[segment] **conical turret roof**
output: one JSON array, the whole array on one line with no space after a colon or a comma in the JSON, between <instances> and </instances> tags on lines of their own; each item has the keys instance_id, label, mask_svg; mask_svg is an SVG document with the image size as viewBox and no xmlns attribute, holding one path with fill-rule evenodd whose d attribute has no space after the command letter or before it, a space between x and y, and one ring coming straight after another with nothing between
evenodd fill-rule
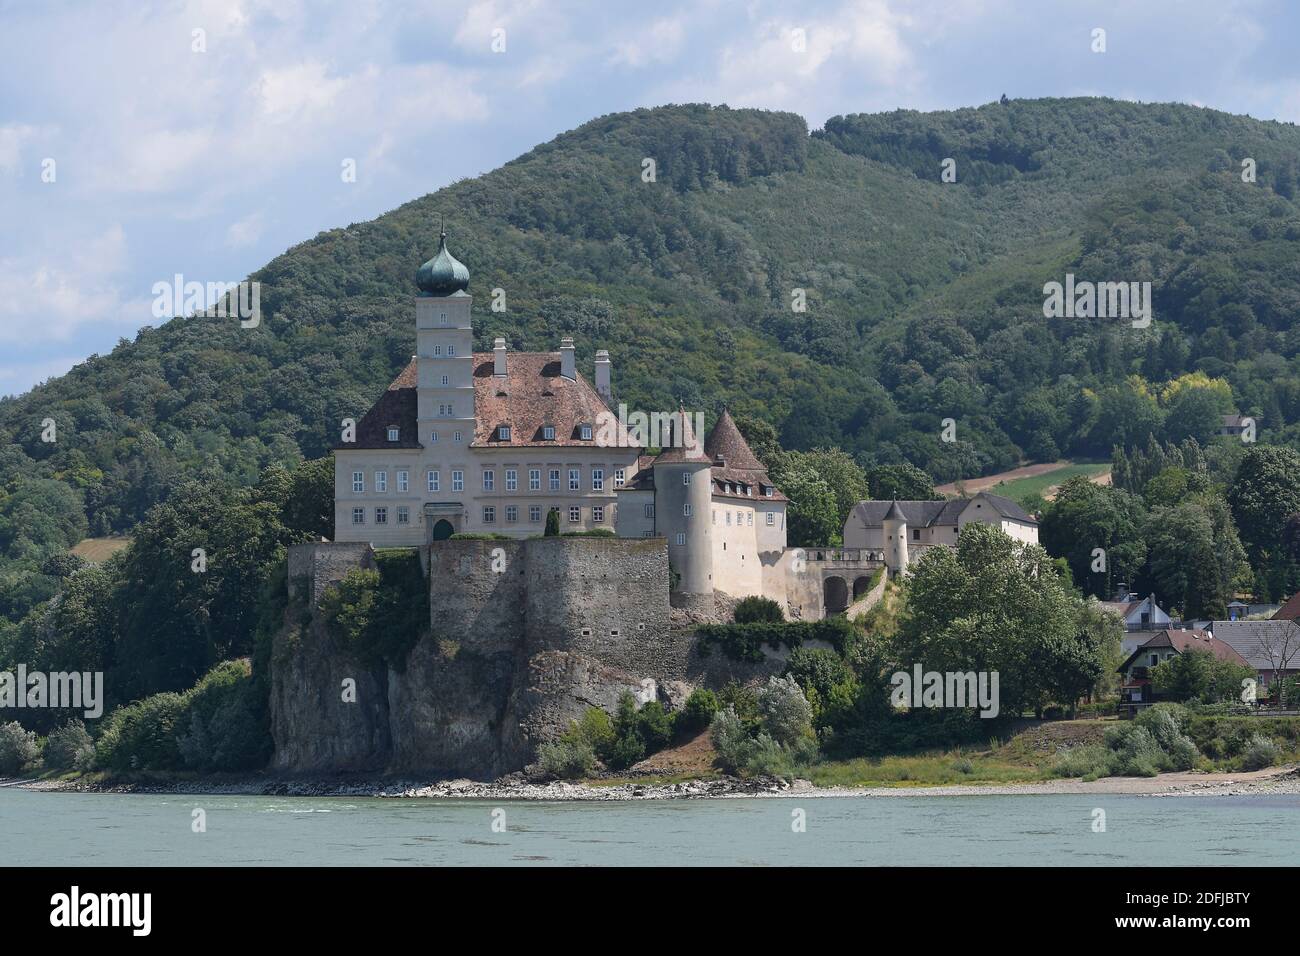
<instances>
[{"instance_id":1,"label":"conical turret roof","mask_svg":"<svg viewBox=\"0 0 1300 956\"><path fill-rule=\"evenodd\" d=\"M694 431L689 413L681 406L677 415L677 421L674 426L674 438L672 446L664 449L654 460L654 464L694 462L709 463L711 460Z\"/></svg>"},{"instance_id":2,"label":"conical turret roof","mask_svg":"<svg viewBox=\"0 0 1300 956\"><path fill-rule=\"evenodd\" d=\"M724 409L705 443L705 452L711 461L723 460L728 469L744 471L766 471L765 467L755 455L727 410Z\"/></svg>"}]
</instances>

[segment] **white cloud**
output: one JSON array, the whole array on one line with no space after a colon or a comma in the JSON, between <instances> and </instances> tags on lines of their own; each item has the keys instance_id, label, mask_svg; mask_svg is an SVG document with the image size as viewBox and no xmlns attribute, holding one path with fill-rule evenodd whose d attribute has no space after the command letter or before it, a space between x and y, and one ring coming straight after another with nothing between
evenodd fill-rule
<instances>
[{"instance_id":1,"label":"white cloud","mask_svg":"<svg viewBox=\"0 0 1300 956\"><path fill-rule=\"evenodd\" d=\"M264 228L262 214L257 211L229 225L226 232L226 244L231 247L238 248L254 244L261 237Z\"/></svg>"},{"instance_id":2,"label":"white cloud","mask_svg":"<svg viewBox=\"0 0 1300 956\"><path fill-rule=\"evenodd\" d=\"M10 173L15 171L19 168L23 146L37 135L37 128L29 125L12 124L0 126L0 172Z\"/></svg>"},{"instance_id":3,"label":"white cloud","mask_svg":"<svg viewBox=\"0 0 1300 956\"><path fill-rule=\"evenodd\" d=\"M649 64L671 60L676 57L681 49L685 33L684 17L659 19L651 25L648 31L631 33L632 38L616 42L611 62L632 67L641 67Z\"/></svg>"}]
</instances>

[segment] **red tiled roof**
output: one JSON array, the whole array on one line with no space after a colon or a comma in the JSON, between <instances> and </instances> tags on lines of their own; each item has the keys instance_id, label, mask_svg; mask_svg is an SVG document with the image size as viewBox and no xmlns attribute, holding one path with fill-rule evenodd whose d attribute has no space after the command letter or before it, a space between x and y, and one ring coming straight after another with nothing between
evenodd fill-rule
<instances>
[{"instance_id":1,"label":"red tiled roof","mask_svg":"<svg viewBox=\"0 0 1300 956\"><path fill-rule=\"evenodd\" d=\"M1235 649L1225 642L1214 637L1210 632L1199 629L1180 630L1176 629L1163 629L1135 650L1118 669L1122 672L1126 672L1131 664L1145 651L1166 647L1171 647L1181 653L1191 650L1201 650L1210 651L1217 659L1249 666L1247 660Z\"/></svg>"},{"instance_id":2,"label":"red tiled roof","mask_svg":"<svg viewBox=\"0 0 1300 956\"><path fill-rule=\"evenodd\" d=\"M615 424L618 447L635 448L625 427L618 423L596 391L579 373L573 381L560 375L561 357L559 353L507 352L507 374L503 379L494 376L494 355L489 353L474 353L473 383L475 391L476 429L473 445L480 447L549 447L553 446L596 447L602 416ZM510 439L504 442L496 437L500 425L510 425ZM554 426L554 440L542 439L543 426ZM582 440L580 429L585 424L592 427L592 439Z\"/></svg>"},{"instance_id":3,"label":"red tiled roof","mask_svg":"<svg viewBox=\"0 0 1300 956\"><path fill-rule=\"evenodd\" d=\"M755 456L727 410L724 409L705 443L705 450L709 458L716 463L721 459L725 464L727 470L765 472L766 468Z\"/></svg>"},{"instance_id":4,"label":"red tiled roof","mask_svg":"<svg viewBox=\"0 0 1300 956\"><path fill-rule=\"evenodd\" d=\"M1300 591L1298 591L1288 599L1270 619L1273 620L1300 620Z\"/></svg>"},{"instance_id":5,"label":"red tiled roof","mask_svg":"<svg viewBox=\"0 0 1300 956\"><path fill-rule=\"evenodd\" d=\"M602 411L616 429L615 435L622 447L634 448L626 429L616 420L596 391L579 373L573 381L560 376L561 361L559 353L512 352L507 355L507 376L499 378L494 375L494 354L474 352L472 380L475 390L476 425L472 447L598 447ZM357 442L337 445L337 449L421 448L417 416L417 362L414 356L357 426ZM510 425L510 439L506 441L497 438L499 425ZM386 440L389 426L399 427L399 442ZM542 426L554 426L555 439L542 439ZM581 436L581 425L592 427L592 438L584 440Z\"/></svg>"}]
</instances>

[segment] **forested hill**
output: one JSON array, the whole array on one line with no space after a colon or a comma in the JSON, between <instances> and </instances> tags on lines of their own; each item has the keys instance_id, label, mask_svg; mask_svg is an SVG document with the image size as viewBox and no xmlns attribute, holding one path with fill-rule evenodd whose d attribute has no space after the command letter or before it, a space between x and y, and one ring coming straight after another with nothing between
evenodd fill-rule
<instances>
[{"instance_id":1,"label":"forested hill","mask_svg":"<svg viewBox=\"0 0 1300 956\"><path fill-rule=\"evenodd\" d=\"M1222 411L1260 414L1266 440L1295 442L1300 415L1300 212L1296 200L1297 128L1190 107L1075 99L1015 101L944 113L901 112L836 118L811 134L797 115L677 105L598 118L477 179L460 182L368 222L324 233L282 254L251 277L262 282L262 324L244 331L234 319L177 318L22 396L0 402L0 557L29 566L84 534L127 530L184 478L208 475L251 483L264 465L324 454L344 417L359 417L413 352L413 272L435 250L439 219L446 218L452 251L471 269L478 347L503 334L515 349L555 348L562 333L575 335L584 370L598 347L610 348L619 396L637 408L730 408L771 422L788 449L837 444L869 464L910 461L944 481L1063 454L1109 456L1112 444L1205 435ZM1156 322L1144 331L1118 320L1044 319L1042 286L1069 273L1098 281L1152 281ZM957 443L939 441L943 418L957 421ZM58 422L58 442L40 441L45 418ZM1242 182L1242 159L1254 159L1258 181ZM956 183L941 182L942 162L955 160ZM504 289L506 312L490 311L495 288ZM655 182L642 180L645 158L655 160ZM800 288L808 311L791 309Z\"/></svg>"}]
</instances>

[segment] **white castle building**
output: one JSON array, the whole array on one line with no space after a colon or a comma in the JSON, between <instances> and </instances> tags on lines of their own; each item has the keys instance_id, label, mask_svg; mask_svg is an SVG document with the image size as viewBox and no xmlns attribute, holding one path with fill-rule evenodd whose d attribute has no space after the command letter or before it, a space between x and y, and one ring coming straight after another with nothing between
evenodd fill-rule
<instances>
[{"instance_id":1,"label":"white castle building","mask_svg":"<svg viewBox=\"0 0 1300 956\"><path fill-rule=\"evenodd\" d=\"M497 533L519 538L543 534L549 512L558 512L561 533L606 529L624 537L664 537L680 593L703 596L719 590L736 597L762 593L786 605L786 499L775 486L725 411L701 447L684 409L674 416L673 440L654 458L645 455L640 436L614 416L609 352L596 352L593 386L577 371L573 339L562 338L558 352L510 352L499 337L491 353L474 353L468 269L448 252L444 231L436 256L418 269L415 303L416 354L335 452L335 542L367 542L376 547L417 547L461 533Z\"/></svg>"}]
</instances>

